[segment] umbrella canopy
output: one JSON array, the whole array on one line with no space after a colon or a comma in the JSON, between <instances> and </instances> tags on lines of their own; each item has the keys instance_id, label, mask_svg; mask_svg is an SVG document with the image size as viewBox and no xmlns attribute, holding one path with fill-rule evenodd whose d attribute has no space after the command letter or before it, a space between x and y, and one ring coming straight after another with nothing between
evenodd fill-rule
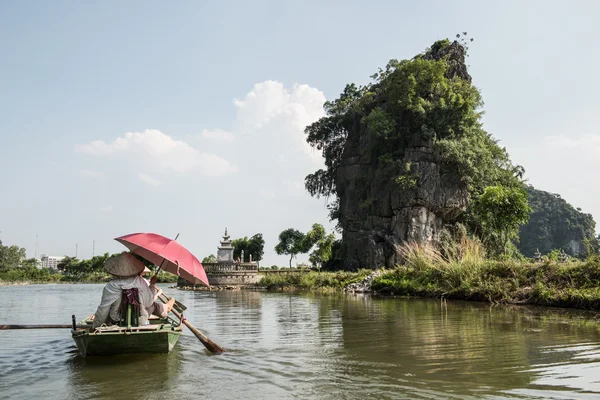
<instances>
[{"instance_id":1,"label":"umbrella canopy","mask_svg":"<svg viewBox=\"0 0 600 400\"><path fill-rule=\"evenodd\" d=\"M208 279L200 261L189 251L176 241L154 233L135 233L123 236L114 239L124 245L132 252L140 256L167 271L179 276L193 284L203 284L210 287Z\"/></svg>"}]
</instances>

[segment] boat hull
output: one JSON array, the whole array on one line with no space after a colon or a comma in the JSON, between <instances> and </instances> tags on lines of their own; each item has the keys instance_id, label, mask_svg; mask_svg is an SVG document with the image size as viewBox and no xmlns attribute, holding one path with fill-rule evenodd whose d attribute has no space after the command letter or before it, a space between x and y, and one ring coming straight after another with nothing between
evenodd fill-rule
<instances>
[{"instance_id":1,"label":"boat hull","mask_svg":"<svg viewBox=\"0 0 600 400\"><path fill-rule=\"evenodd\" d=\"M128 330L127 328L111 329L101 329L91 332L87 330L80 330L72 331L72 336L82 356L98 356L128 354L147 353L169 353L177 343L181 335L182 327L167 324L154 326L153 329L134 329Z\"/></svg>"}]
</instances>

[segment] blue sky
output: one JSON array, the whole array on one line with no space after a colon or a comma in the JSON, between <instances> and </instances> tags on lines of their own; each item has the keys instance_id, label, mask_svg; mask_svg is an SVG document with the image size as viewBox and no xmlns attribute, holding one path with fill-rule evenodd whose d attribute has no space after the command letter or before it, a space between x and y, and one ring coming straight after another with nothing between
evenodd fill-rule
<instances>
[{"instance_id":1,"label":"blue sky","mask_svg":"<svg viewBox=\"0 0 600 400\"><path fill-rule=\"evenodd\" d=\"M423 2L379 1L233 1L213 2L182 1L172 4L156 1L132 2L0 1L0 167L3 173L0 201L0 238L6 244L19 244L33 257L38 234L37 254L73 255L78 242L79 257L90 257L94 239L97 253L123 250L113 237L137 231L151 231L171 236L180 233L179 240L200 258L214 252L226 225L234 238L261 232L266 239L265 264L287 264L287 257L273 254L279 231L291 227L305 231L316 221L332 229L323 200L310 198L302 187L304 176L318 168L322 161L303 144L302 127L322 116L322 101L335 98L347 83L363 84L391 58L410 58L438 40L466 30L475 40L470 47L470 72L485 101L485 128L507 147L514 161L525 166L528 181L540 189L556 192L600 221L596 172L600 164L600 131L595 119L599 105L598 50L600 3L585 1Z\"/></svg>"}]
</instances>

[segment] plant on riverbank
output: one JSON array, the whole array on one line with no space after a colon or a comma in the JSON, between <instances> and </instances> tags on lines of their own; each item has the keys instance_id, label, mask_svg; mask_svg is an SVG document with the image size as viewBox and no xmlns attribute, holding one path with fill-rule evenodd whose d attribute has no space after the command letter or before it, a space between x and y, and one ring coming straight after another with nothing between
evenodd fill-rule
<instances>
[{"instance_id":1,"label":"plant on riverbank","mask_svg":"<svg viewBox=\"0 0 600 400\"><path fill-rule=\"evenodd\" d=\"M517 260L493 260L472 256L477 246L471 242L472 250L458 257L452 257L445 255L430 245L419 245L412 243L403 246L402 252L406 259L404 264L374 279L372 288L381 293L426 297L444 297L454 299L485 301L496 303L529 304L592 309L600 309L600 258L596 257L583 262L578 261L561 264L554 262L535 263Z\"/></svg>"},{"instance_id":2,"label":"plant on riverbank","mask_svg":"<svg viewBox=\"0 0 600 400\"><path fill-rule=\"evenodd\" d=\"M282 274L270 274L263 276L258 285L273 290L292 287L302 290L314 290L318 289L341 290L346 286L352 283L358 282L366 277L366 276L373 271L364 269L357 272L316 272L312 271L307 273L297 272L293 272Z\"/></svg>"},{"instance_id":3,"label":"plant on riverbank","mask_svg":"<svg viewBox=\"0 0 600 400\"><path fill-rule=\"evenodd\" d=\"M16 268L0 271L0 282L12 282L10 283L19 282L48 282L46 283L59 282L63 278L62 274L57 273L53 270L45 268L41 269L34 267L23 267L21 268Z\"/></svg>"},{"instance_id":4,"label":"plant on riverbank","mask_svg":"<svg viewBox=\"0 0 600 400\"><path fill-rule=\"evenodd\" d=\"M15 283L104 283L110 281L114 277L102 271L84 273L75 275L59 273L51 269L40 269L36 267L20 267L12 269L0 271L0 282ZM177 276L167 272L161 271L158 276L158 283L173 283L177 281Z\"/></svg>"}]
</instances>

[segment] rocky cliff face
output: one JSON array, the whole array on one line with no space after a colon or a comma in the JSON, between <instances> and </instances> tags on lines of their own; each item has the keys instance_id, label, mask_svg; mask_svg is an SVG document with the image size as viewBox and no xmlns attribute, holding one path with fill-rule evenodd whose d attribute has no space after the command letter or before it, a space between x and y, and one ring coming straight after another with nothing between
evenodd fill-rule
<instances>
[{"instance_id":1,"label":"rocky cliff face","mask_svg":"<svg viewBox=\"0 0 600 400\"><path fill-rule=\"evenodd\" d=\"M575 208L557 194L547 192L528 186L527 190L529 198L529 204L532 209L529 222L521 227L518 248L525 256L533 257L538 250L543 254L547 254L554 249L561 249L571 256L584 257L588 255L588 248L598 249L599 245L595 235L595 222L591 214L586 214Z\"/></svg>"},{"instance_id":2,"label":"rocky cliff face","mask_svg":"<svg viewBox=\"0 0 600 400\"><path fill-rule=\"evenodd\" d=\"M466 209L468 197L466 185L451 171L442 164L436 154L429 134L412 133L403 143L399 159L406 169L406 181L399 181L381 168L379 159L373 155L373 149L386 144L384 139L367 131L357 118L354 128L349 131L342 157L336 176L337 193L339 198L339 218L343 231L343 241L345 248L344 266L349 269L364 268L392 267L400 261L399 247L407 240L415 240L419 242L436 241L446 219L454 218ZM446 71L446 78L459 77L470 82L471 78L467 73L464 50L457 42L442 49L433 48L422 58L437 59L445 57L448 67ZM384 100L380 107L385 109L386 105Z\"/></svg>"}]
</instances>

